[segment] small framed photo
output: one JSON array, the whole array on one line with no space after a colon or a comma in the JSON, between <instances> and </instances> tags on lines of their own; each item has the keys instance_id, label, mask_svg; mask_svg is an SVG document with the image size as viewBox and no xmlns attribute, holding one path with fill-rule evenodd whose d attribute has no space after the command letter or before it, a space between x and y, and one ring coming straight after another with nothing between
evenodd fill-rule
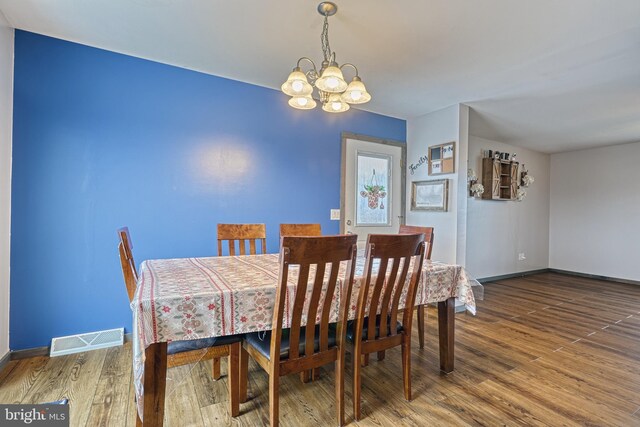
<instances>
[{"instance_id":1,"label":"small framed photo","mask_svg":"<svg viewBox=\"0 0 640 427\"><path fill-rule=\"evenodd\" d=\"M448 195L449 179L439 179L441 180L418 181L412 181L411 206L411 210L439 211L444 212L448 211Z\"/></svg>"},{"instance_id":2,"label":"small framed photo","mask_svg":"<svg viewBox=\"0 0 640 427\"><path fill-rule=\"evenodd\" d=\"M454 141L429 147L429 175L434 175L454 173L455 171L455 143Z\"/></svg>"}]
</instances>

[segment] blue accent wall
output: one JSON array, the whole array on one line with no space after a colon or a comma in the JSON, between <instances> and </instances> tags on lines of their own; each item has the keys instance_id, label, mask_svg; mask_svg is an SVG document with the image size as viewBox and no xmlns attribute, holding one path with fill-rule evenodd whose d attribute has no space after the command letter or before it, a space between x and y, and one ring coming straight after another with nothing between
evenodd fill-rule
<instances>
[{"instance_id":1,"label":"blue accent wall","mask_svg":"<svg viewBox=\"0 0 640 427\"><path fill-rule=\"evenodd\" d=\"M49 345L52 337L124 326L130 332L131 314L118 260L116 228L129 225L137 263L147 259L216 255L216 223L266 223L270 253L278 250L278 227L281 222L320 222L325 233L338 233L338 221L328 221L330 208L339 208L341 137L343 131L405 141L406 121L356 110L335 116L320 110L300 111L290 108L281 92L17 30L15 34L15 51L11 263L10 349L15 350ZM283 79L289 70L283 63Z\"/></svg>"}]
</instances>

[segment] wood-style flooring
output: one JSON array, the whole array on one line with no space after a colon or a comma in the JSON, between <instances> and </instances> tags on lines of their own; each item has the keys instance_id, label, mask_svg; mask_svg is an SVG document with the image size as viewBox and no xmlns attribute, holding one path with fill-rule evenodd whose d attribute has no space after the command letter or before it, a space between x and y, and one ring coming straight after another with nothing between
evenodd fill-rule
<instances>
[{"instance_id":1,"label":"wood-style flooring","mask_svg":"<svg viewBox=\"0 0 640 427\"><path fill-rule=\"evenodd\" d=\"M437 312L431 307L428 312L426 349L412 348L413 402L403 400L400 350L388 351L385 361L379 362L374 357L363 371L363 418L359 423L352 420L350 377L347 373L347 421L353 425L404 425L408 426L479 425L591 425L640 426L640 286L615 283L549 273L485 284L485 301L478 301L478 315L460 314L456 316L456 365L453 374L441 374L438 367ZM30 403L51 401L64 397L70 398L71 426L134 426L135 422L130 343L121 347L50 359L42 357L13 361L0 373L0 403ZM228 414L226 377L215 383L211 378L211 361L170 369L168 373L165 426L264 425L268 423L268 384L266 374L252 362L250 366L249 401L241 406L241 416L232 420ZM287 426L322 426L335 424L333 369L326 367L319 381L302 385L297 374L281 379L281 424Z\"/></svg>"}]
</instances>

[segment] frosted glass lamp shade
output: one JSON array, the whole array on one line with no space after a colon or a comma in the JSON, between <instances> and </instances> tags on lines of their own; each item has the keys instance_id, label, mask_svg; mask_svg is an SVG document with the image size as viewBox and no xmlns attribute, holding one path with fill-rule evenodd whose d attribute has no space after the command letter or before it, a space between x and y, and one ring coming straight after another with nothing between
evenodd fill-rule
<instances>
[{"instance_id":1,"label":"frosted glass lamp shade","mask_svg":"<svg viewBox=\"0 0 640 427\"><path fill-rule=\"evenodd\" d=\"M327 112L333 113L337 113L344 112L350 109L350 105L345 102L343 102L339 94L332 94L327 101L323 104L322 109Z\"/></svg>"},{"instance_id":2,"label":"frosted glass lamp shade","mask_svg":"<svg viewBox=\"0 0 640 427\"><path fill-rule=\"evenodd\" d=\"M371 95L367 91L365 86L359 77L355 76L349 84L345 92L341 96L342 101L347 103L354 104L362 104L367 102L371 100Z\"/></svg>"},{"instance_id":3,"label":"frosted glass lamp shade","mask_svg":"<svg viewBox=\"0 0 640 427\"><path fill-rule=\"evenodd\" d=\"M310 95L313 91L313 87L308 83L306 75L299 68L295 68L290 74L286 82L281 86L281 90L286 94L290 96L298 97L302 97Z\"/></svg>"},{"instance_id":4,"label":"frosted glass lamp shade","mask_svg":"<svg viewBox=\"0 0 640 427\"><path fill-rule=\"evenodd\" d=\"M340 93L344 92L348 85L344 79L342 72L337 66L333 65L326 68L322 73L321 77L315 82L315 86L320 90L330 93Z\"/></svg>"},{"instance_id":5,"label":"frosted glass lamp shade","mask_svg":"<svg viewBox=\"0 0 640 427\"><path fill-rule=\"evenodd\" d=\"M315 108L317 104L315 100L310 96L293 96L288 102L290 106L297 109L301 109L306 110Z\"/></svg>"}]
</instances>

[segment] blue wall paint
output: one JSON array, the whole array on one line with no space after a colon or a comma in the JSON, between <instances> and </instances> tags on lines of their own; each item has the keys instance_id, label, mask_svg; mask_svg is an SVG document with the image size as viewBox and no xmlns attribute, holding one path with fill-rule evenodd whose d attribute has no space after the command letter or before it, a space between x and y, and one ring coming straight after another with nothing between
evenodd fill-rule
<instances>
[{"instance_id":1,"label":"blue wall paint","mask_svg":"<svg viewBox=\"0 0 640 427\"><path fill-rule=\"evenodd\" d=\"M329 209L339 207L341 132L346 131L405 141L406 121L355 110L336 116L318 110L303 112L288 107L286 96L276 91L21 31L15 31L15 62L10 343L13 350L48 345L52 337L115 327L130 328L131 316L118 262L116 228L123 225L130 226L136 260L215 255L215 224L219 222L264 222L267 226L269 252L277 251L279 222L320 222L326 233L338 232L338 222L328 220Z\"/></svg>"}]
</instances>

